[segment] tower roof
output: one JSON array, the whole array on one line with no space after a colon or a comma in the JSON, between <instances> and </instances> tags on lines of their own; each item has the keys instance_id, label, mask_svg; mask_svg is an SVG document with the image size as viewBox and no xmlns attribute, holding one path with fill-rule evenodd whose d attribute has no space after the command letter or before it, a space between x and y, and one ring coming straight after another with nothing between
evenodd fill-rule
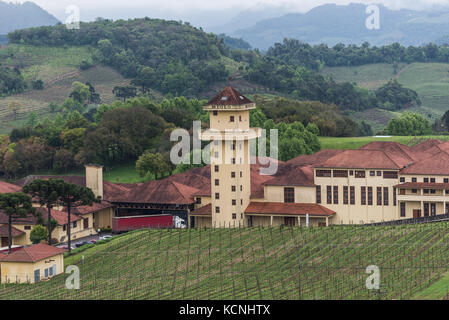
<instances>
[{"instance_id":1,"label":"tower roof","mask_svg":"<svg viewBox=\"0 0 449 320\"><path fill-rule=\"evenodd\" d=\"M247 98L239 92L230 86L225 87L221 92L208 102L208 105L242 105L254 103L252 101Z\"/></svg>"}]
</instances>

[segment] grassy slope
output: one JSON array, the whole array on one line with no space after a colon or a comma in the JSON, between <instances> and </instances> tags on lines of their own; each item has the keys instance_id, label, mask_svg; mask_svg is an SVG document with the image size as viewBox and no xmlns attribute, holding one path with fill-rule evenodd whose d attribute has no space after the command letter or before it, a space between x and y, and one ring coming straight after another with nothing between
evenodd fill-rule
<instances>
[{"instance_id":1,"label":"grassy slope","mask_svg":"<svg viewBox=\"0 0 449 320\"><path fill-rule=\"evenodd\" d=\"M150 230L134 232L105 244L91 248L66 259L66 264L77 264L80 268L81 290L68 290L64 287L66 275L62 274L51 280L33 285L5 285L0 291L0 299L230 299L379 299L378 293L366 290L365 283L368 276L365 272L368 265L379 266L383 294L381 299L408 299L435 283L447 273L449 258L447 244L449 237L449 223L435 223L434 224L387 227L336 226L329 228L281 228L162 230ZM83 264L80 257L85 256Z\"/></svg>"},{"instance_id":2,"label":"grassy slope","mask_svg":"<svg viewBox=\"0 0 449 320\"><path fill-rule=\"evenodd\" d=\"M89 82L94 86L104 102L109 103L115 99L112 93L112 87L130 83L110 67L97 66L85 71L78 69L81 61L90 59L90 49L86 47L69 47L63 48L41 47L18 45L11 45L0 50L0 63L9 66L20 66L29 87L24 93L0 99L0 134L9 132L12 128L17 127L24 123L29 112L33 111L42 116L49 116L47 107L50 102L61 103L70 93L71 85L74 81ZM10 101L16 101L22 104L23 108L18 113L18 119L13 119L8 107ZM31 90L30 82L36 79L42 79L44 83L44 90Z\"/></svg>"},{"instance_id":3,"label":"grassy slope","mask_svg":"<svg viewBox=\"0 0 449 320\"><path fill-rule=\"evenodd\" d=\"M395 75L392 65L384 64L376 64L353 67L335 67L331 68L327 67L322 70L322 74L330 75L337 81L347 81L357 83L359 86L370 89L376 89L391 79L396 78L403 85L416 91L419 95L423 103L422 107L409 110L421 113L432 120L442 116L449 108L449 64L439 63L413 63L409 65L401 64L399 73ZM383 110L367 110L367 111L355 113L351 115L354 119L363 119L368 121L377 132L379 130L389 122L387 121L398 114Z\"/></svg>"}]
</instances>

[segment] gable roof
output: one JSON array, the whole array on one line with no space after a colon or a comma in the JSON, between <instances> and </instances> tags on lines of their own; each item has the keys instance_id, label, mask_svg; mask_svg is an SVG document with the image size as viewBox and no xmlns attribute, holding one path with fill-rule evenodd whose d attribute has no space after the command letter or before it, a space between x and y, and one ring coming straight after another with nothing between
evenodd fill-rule
<instances>
[{"instance_id":1,"label":"gable roof","mask_svg":"<svg viewBox=\"0 0 449 320\"><path fill-rule=\"evenodd\" d=\"M248 207L245 211L245 214L255 215L259 214L280 215L304 215L308 214L312 216L324 216L324 217L333 215L335 212L322 206L318 204L310 203L286 203L264 202L251 202Z\"/></svg>"},{"instance_id":2,"label":"gable roof","mask_svg":"<svg viewBox=\"0 0 449 320\"><path fill-rule=\"evenodd\" d=\"M400 171L401 174L426 174L433 175L431 174L438 175L449 175L449 154L445 152L441 151L441 152L431 157L415 163L405 168Z\"/></svg>"},{"instance_id":3,"label":"gable roof","mask_svg":"<svg viewBox=\"0 0 449 320\"><path fill-rule=\"evenodd\" d=\"M242 94L230 86L225 87L220 93L210 100L207 105L242 105L254 103L252 101L247 98Z\"/></svg>"},{"instance_id":4,"label":"gable roof","mask_svg":"<svg viewBox=\"0 0 449 320\"><path fill-rule=\"evenodd\" d=\"M376 141L367 144L358 149L367 150L377 150L382 151L395 162L398 166L403 167L414 162L415 161L421 159L419 155L411 150L408 146L396 142L382 141Z\"/></svg>"},{"instance_id":5,"label":"gable roof","mask_svg":"<svg viewBox=\"0 0 449 320\"><path fill-rule=\"evenodd\" d=\"M32 263L64 253L66 250L48 245L43 243L38 244L27 247L25 247L10 254L4 254L0 259L1 262L28 262Z\"/></svg>"},{"instance_id":6,"label":"gable roof","mask_svg":"<svg viewBox=\"0 0 449 320\"><path fill-rule=\"evenodd\" d=\"M68 222L68 216L67 212L51 209L51 217L57 221L58 225L62 226L67 224ZM48 213L47 208L46 208L41 207L36 209L41 213L44 218L45 223L46 222ZM71 214L71 222L77 221L82 219L80 217L72 213Z\"/></svg>"},{"instance_id":7,"label":"gable roof","mask_svg":"<svg viewBox=\"0 0 449 320\"><path fill-rule=\"evenodd\" d=\"M411 149L415 152L424 152L432 148L433 147L437 146L442 143L444 143L440 140L436 139L429 139L417 144L411 147Z\"/></svg>"},{"instance_id":8,"label":"gable roof","mask_svg":"<svg viewBox=\"0 0 449 320\"><path fill-rule=\"evenodd\" d=\"M347 150L335 156L330 158L321 164L313 167L320 168L336 168L359 169L390 169L394 170L401 169L404 165L401 160L399 164L397 163L383 151L378 150L357 149L353 150Z\"/></svg>"},{"instance_id":9,"label":"gable roof","mask_svg":"<svg viewBox=\"0 0 449 320\"><path fill-rule=\"evenodd\" d=\"M325 149L311 155L301 155L286 162L289 164L301 166L312 165L318 165L323 162L334 156L343 152L344 152L344 150L334 149Z\"/></svg>"}]
</instances>

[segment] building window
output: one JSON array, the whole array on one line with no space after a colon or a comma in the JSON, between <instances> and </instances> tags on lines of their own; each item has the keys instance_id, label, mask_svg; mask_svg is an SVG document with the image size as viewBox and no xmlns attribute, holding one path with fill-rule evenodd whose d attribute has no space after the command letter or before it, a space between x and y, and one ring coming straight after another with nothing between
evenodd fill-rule
<instances>
[{"instance_id":1,"label":"building window","mask_svg":"<svg viewBox=\"0 0 449 320\"><path fill-rule=\"evenodd\" d=\"M242 122L242 117L243 116L239 115L239 121Z\"/></svg>"},{"instance_id":2,"label":"building window","mask_svg":"<svg viewBox=\"0 0 449 320\"><path fill-rule=\"evenodd\" d=\"M401 177L400 180L401 183L404 183L405 181L405 177Z\"/></svg>"},{"instance_id":3,"label":"building window","mask_svg":"<svg viewBox=\"0 0 449 320\"><path fill-rule=\"evenodd\" d=\"M75 228L77 227L77 222L76 221L72 223L72 227Z\"/></svg>"},{"instance_id":4,"label":"building window","mask_svg":"<svg viewBox=\"0 0 449 320\"><path fill-rule=\"evenodd\" d=\"M63 225L63 231L66 231L67 227L67 225Z\"/></svg>"},{"instance_id":5,"label":"building window","mask_svg":"<svg viewBox=\"0 0 449 320\"><path fill-rule=\"evenodd\" d=\"M417 193L417 189L412 189L412 193L416 193L415 194Z\"/></svg>"},{"instance_id":6,"label":"building window","mask_svg":"<svg viewBox=\"0 0 449 320\"><path fill-rule=\"evenodd\" d=\"M24 230L31 230L31 226L24 226Z\"/></svg>"},{"instance_id":7,"label":"building window","mask_svg":"<svg viewBox=\"0 0 449 320\"><path fill-rule=\"evenodd\" d=\"M365 178L366 174L366 172L364 171L355 171L355 178Z\"/></svg>"},{"instance_id":8,"label":"building window","mask_svg":"<svg viewBox=\"0 0 449 320\"><path fill-rule=\"evenodd\" d=\"M235 119L234 116L230 116L230 122L234 122Z\"/></svg>"},{"instance_id":9,"label":"building window","mask_svg":"<svg viewBox=\"0 0 449 320\"><path fill-rule=\"evenodd\" d=\"M416 183L417 182L417 178L416 177L412 177L412 182Z\"/></svg>"},{"instance_id":10,"label":"building window","mask_svg":"<svg viewBox=\"0 0 449 320\"><path fill-rule=\"evenodd\" d=\"M199 198L196 198L196 204L201 204L201 197L197 197Z\"/></svg>"},{"instance_id":11,"label":"building window","mask_svg":"<svg viewBox=\"0 0 449 320\"><path fill-rule=\"evenodd\" d=\"M232 206L236 206L236 200L234 199L232 199Z\"/></svg>"},{"instance_id":12,"label":"building window","mask_svg":"<svg viewBox=\"0 0 449 320\"><path fill-rule=\"evenodd\" d=\"M217 111L213 111L213 116L217 116L218 114L218 112Z\"/></svg>"},{"instance_id":13,"label":"building window","mask_svg":"<svg viewBox=\"0 0 449 320\"><path fill-rule=\"evenodd\" d=\"M366 205L366 187L362 186L361 189L361 205Z\"/></svg>"},{"instance_id":14,"label":"building window","mask_svg":"<svg viewBox=\"0 0 449 320\"><path fill-rule=\"evenodd\" d=\"M236 192L236 186L231 186L231 192Z\"/></svg>"},{"instance_id":15,"label":"building window","mask_svg":"<svg viewBox=\"0 0 449 320\"><path fill-rule=\"evenodd\" d=\"M436 179L435 181L435 178L431 178L430 181L430 183L435 183Z\"/></svg>"},{"instance_id":16,"label":"building window","mask_svg":"<svg viewBox=\"0 0 449 320\"><path fill-rule=\"evenodd\" d=\"M232 150L236 150L236 143L234 142L230 145L230 149Z\"/></svg>"},{"instance_id":17,"label":"building window","mask_svg":"<svg viewBox=\"0 0 449 320\"><path fill-rule=\"evenodd\" d=\"M424 194L429 194L429 189L425 189L423 190Z\"/></svg>"},{"instance_id":18,"label":"building window","mask_svg":"<svg viewBox=\"0 0 449 320\"><path fill-rule=\"evenodd\" d=\"M215 172L219 172L219 166L217 165L214 166Z\"/></svg>"},{"instance_id":19,"label":"building window","mask_svg":"<svg viewBox=\"0 0 449 320\"><path fill-rule=\"evenodd\" d=\"M331 170L316 170L316 177L331 177Z\"/></svg>"},{"instance_id":20,"label":"building window","mask_svg":"<svg viewBox=\"0 0 449 320\"><path fill-rule=\"evenodd\" d=\"M240 185L240 191L243 191L243 187L244 186Z\"/></svg>"},{"instance_id":21,"label":"building window","mask_svg":"<svg viewBox=\"0 0 449 320\"><path fill-rule=\"evenodd\" d=\"M219 186L219 179L215 179L215 186Z\"/></svg>"},{"instance_id":22,"label":"building window","mask_svg":"<svg viewBox=\"0 0 449 320\"><path fill-rule=\"evenodd\" d=\"M424 180L424 183L429 183L429 178L424 178L423 182Z\"/></svg>"},{"instance_id":23,"label":"building window","mask_svg":"<svg viewBox=\"0 0 449 320\"><path fill-rule=\"evenodd\" d=\"M449 183L449 178L444 178L444 183Z\"/></svg>"},{"instance_id":24,"label":"building window","mask_svg":"<svg viewBox=\"0 0 449 320\"><path fill-rule=\"evenodd\" d=\"M424 216L429 216L429 203L424 203Z\"/></svg>"},{"instance_id":25,"label":"building window","mask_svg":"<svg viewBox=\"0 0 449 320\"><path fill-rule=\"evenodd\" d=\"M384 171L383 176L384 179L397 179L398 177L398 172L392 171Z\"/></svg>"},{"instance_id":26,"label":"building window","mask_svg":"<svg viewBox=\"0 0 449 320\"><path fill-rule=\"evenodd\" d=\"M393 205L396 206L397 206L397 189L395 188L393 188Z\"/></svg>"},{"instance_id":27,"label":"building window","mask_svg":"<svg viewBox=\"0 0 449 320\"><path fill-rule=\"evenodd\" d=\"M355 188L356 187L352 186L350 188L350 203L351 205L355 205Z\"/></svg>"},{"instance_id":28,"label":"building window","mask_svg":"<svg viewBox=\"0 0 449 320\"><path fill-rule=\"evenodd\" d=\"M231 172L231 178L235 178L235 172Z\"/></svg>"},{"instance_id":29,"label":"building window","mask_svg":"<svg viewBox=\"0 0 449 320\"><path fill-rule=\"evenodd\" d=\"M214 152L214 156L215 158L219 158L219 152Z\"/></svg>"},{"instance_id":30,"label":"building window","mask_svg":"<svg viewBox=\"0 0 449 320\"><path fill-rule=\"evenodd\" d=\"M217 146L219 145L219 141L218 140L214 140L214 145Z\"/></svg>"},{"instance_id":31,"label":"building window","mask_svg":"<svg viewBox=\"0 0 449 320\"><path fill-rule=\"evenodd\" d=\"M334 186L333 188L333 192L334 204L338 204L338 186Z\"/></svg>"},{"instance_id":32,"label":"building window","mask_svg":"<svg viewBox=\"0 0 449 320\"><path fill-rule=\"evenodd\" d=\"M381 187L377 187L377 204L378 206L382 206L382 189Z\"/></svg>"},{"instance_id":33,"label":"building window","mask_svg":"<svg viewBox=\"0 0 449 320\"><path fill-rule=\"evenodd\" d=\"M220 197L219 193L215 193L215 198L216 200L220 199Z\"/></svg>"},{"instance_id":34,"label":"building window","mask_svg":"<svg viewBox=\"0 0 449 320\"><path fill-rule=\"evenodd\" d=\"M234 212L232 215L232 219L236 220L234 219L236 219L236 214Z\"/></svg>"},{"instance_id":35,"label":"building window","mask_svg":"<svg viewBox=\"0 0 449 320\"><path fill-rule=\"evenodd\" d=\"M375 175L375 171L370 171L370 176L374 177Z\"/></svg>"},{"instance_id":36,"label":"building window","mask_svg":"<svg viewBox=\"0 0 449 320\"><path fill-rule=\"evenodd\" d=\"M348 177L348 171L346 170L333 170L333 177Z\"/></svg>"},{"instance_id":37,"label":"building window","mask_svg":"<svg viewBox=\"0 0 449 320\"><path fill-rule=\"evenodd\" d=\"M382 176L382 171L377 171L377 176Z\"/></svg>"},{"instance_id":38,"label":"building window","mask_svg":"<svg viewBox=\"0 0 449 320\"><path fill-rule=\"evenodd\" d=\"M321 204L321 186L316 186L316 202L317 204Z\"/></svg>"},{"instance_id":39,"label":"building window","mask_svg":"<svg viewBox=\"0 0 449 320\"><path fill-rule=\"evenodd\" d=\"M243 199L241 199L240 202L241 205L243 205Z\"/></svg>"},{"instance_id":40,"label":"building window","mask_svg":"<svg viewBox=\"0 0 449 320\"><path fill-rule=\"evenodd\" d=\"M405 202L401 202L400 207L400 216L402 217L406 217L406 204Z\"/></svg>"},{"instance_id":41,"label":"building window","mask_svg":"<svg viewBox=\"0 0 449 320\"><path fill-rule=\"evenodd\" d=\"M347 205L348 203L348 186L343 186L343 204Z\"/></svg>"},{"instance_id":42,"label":"building window","mask_svg":"<svg viewBox=\"0 0 449 320\"><path fill-rule=\"evenodd\" d=\"M354 171L352 170L350 170L349 173L350 176L353 176L354 175Z\"/></svg>"},{"instance_id":43,"label":"building window","mask_svg":"<svg viewBox=\"0 0 449 320\"><path fill-rule=\"evenodd\" d=\"M236 162L235 158L231 158L231 164L236 164Z\"/></svg>"},{"instance_id":44,"label":"building window","mask_svg":"<svg viewBox=\"0 0 449 320\"><path fill-rule=\"evenodd\" d=\"M373 189L372 187L368 187L368 205L373 205Z\"/></svg>"},{"instance_id":45,"label":"building window","mask_svg":"<svg viewBox=\"0 0 449 320\"><path fill-rule=\"evenodd\" d=\"M332 188L331 186L327 186L327 204L332 204Z\"/></svg>"},{"instance_id":46,"label":"building window","mask_svg":"<svg viewBox=\"0 0 449 320\"><path fill-rule=\"evenodd\" d=\"M295 201L295 193L294 188L284 188L284 203L294 203Z\"/></svg>"},{"instance_id":47,"label":"building window","mask_svg":"<svg viewBox=\"0 0 449 320\"><path fill-rule=\"evenodd\" d=\"M430 192L431 194L435 194L436 192L436 190L435 189L431 189Z\"/></svg>"},{"instance_id":48,"label":"building window","mask_svg":"<svg viewBox=\"0 0 449 320\"><path fill-rule=\"evenodd\" d=\"M431 203L431 215L434 216L436 215L436 203Z\"/></svg>"},{"instance_id":49,"label":"building window","mask_svg":"<svg viewBox=\"0 0 449 320\"><path fill-rule=\"evenodd\" d=\"M243 176L243 172L241 170L240 172L240 178L244 177Z\"/></svg>"},{"instance_id":50,"label":"building window","mask_svg":"<svg viewBox=\"0 0 449 320\"><path fill-rule=\"evenodd\" d=\"M384 187L384 205L387 206L389 205L389 192L388 187Z\"/></svg>"},{"instance_id":51,"label":"building window","mask_svg":"<svg viewBox=\"0 0 449 320\"><path fill-rule=\"evenodd\" d=\"M216 206L218 207L215 207L215 213L220 213L220 207Z\"/></svg>"}]
</instances>

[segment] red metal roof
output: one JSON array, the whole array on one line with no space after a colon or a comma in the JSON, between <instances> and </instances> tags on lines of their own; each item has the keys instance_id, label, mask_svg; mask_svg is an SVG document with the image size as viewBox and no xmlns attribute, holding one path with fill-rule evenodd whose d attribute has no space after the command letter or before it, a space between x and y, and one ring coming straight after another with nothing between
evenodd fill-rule
<instances>
[{"instance_id":1,"label":"red metal roof","mask_svg":"<svg viewBox=\"0 0 449 320\"><path fill-rule=\"evenodd\" d=\"M28 262L32 263L55 256L61 254L65 252L65 250L60 248L55 247L42 243L23 248L14 252L9 255L5 254L1 257L0 262Z\"/></svg>"},{"instance_id":2,"label":"red metal roof","mask_svg":"<svg viewBox=\"0 0 449 320\"><path fill-rule=\"evenodd\" d=\"M318 204L306 203L286 203L264 202L251 202L247 209L245 210L245 214L256 215L304 215L308 214L312 216L332 216L335 212L322 206Z\"/></svg>"},{"instance_id":3,"label":"red metal roof","mask_svg":"<svg viewBox=\"0 0 449 320\"><path fill-rule=\"evenodd\" d=\"M230 86L225 87L221 92L208 102L208 105L241 105L254 103L252 101L247 98L242 94Z\"/></svg>"}]
</instances>

